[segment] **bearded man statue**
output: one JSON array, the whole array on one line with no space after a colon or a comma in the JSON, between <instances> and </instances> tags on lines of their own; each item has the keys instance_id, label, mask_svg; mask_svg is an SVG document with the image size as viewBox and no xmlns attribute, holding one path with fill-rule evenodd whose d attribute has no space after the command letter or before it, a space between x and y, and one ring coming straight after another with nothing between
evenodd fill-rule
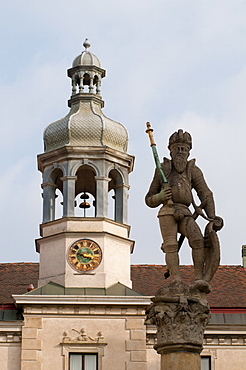
<instances>
[{"instance_id":1,"label":"bearded man statue","mask_svg":"<svg viewBox=\"0 0 246 370\"><path fill-rule=\"evenodd\" d=\"M179 257L178 253L179 247L177 237L177 232L186 237L192 250L192 257L194 266L195 282L200 290L209 291L209 282L213 275L219 264L219 260L216 262L217 266L212 273L206 269L209 260L208 258L206 263L205 243L203 235L198 225L195 220L197 213L201 214L203 208L205 212L207 220L209 220L214 233L216 223L221 225L216 230L220 229L223 225L223 220L215 215L215 207L213 194L206 183L202 171L195 165L195 159L188 160L189 155L192 148L192 139L190 134L180 129L170 136L168 148L170 151L171 160L166 158L161 165L163 171L168 181L168 186L163 186L157 170L156 171L148 192L145 199L146 203L149 207L156 207L162 204L158 214L161 232L163 240L162 249L166 255L166 263L170 272L172 280L177 281L181 280L179 265ZM201 207L196 207L193 199L192 188L196 191L197 195L201 202ZM194 215L192 214L189 207L192 203L195 209ZM217 244L219 242L213 238ZM211 247L210 242L207 246Z\"/></svg>"}]
</instances>

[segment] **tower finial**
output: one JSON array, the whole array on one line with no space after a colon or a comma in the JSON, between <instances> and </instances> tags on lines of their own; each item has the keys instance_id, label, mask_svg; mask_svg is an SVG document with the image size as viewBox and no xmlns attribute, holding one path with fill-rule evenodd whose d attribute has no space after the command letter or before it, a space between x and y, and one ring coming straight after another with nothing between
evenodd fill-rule
<instances>
[{"instance_id":1,"label":"tower finial","mask_svg":"<svg viewBox=\"0 0 246 370\"><path fill-rule=\"evenodd\" d=\"M86 52L87 50L91 45L88 39L89 38L86 38L83 44L83 47L84 45Z\"/></svg>"}]
</instances>

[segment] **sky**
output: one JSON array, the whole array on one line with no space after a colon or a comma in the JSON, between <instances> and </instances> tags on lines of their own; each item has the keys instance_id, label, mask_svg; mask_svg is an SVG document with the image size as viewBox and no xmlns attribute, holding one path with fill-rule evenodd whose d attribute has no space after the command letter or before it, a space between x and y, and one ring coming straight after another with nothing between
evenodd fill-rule
<instances>
[{"instance_id":1,"label":"sky","mask_svg":"<svg viewBox=\"0 0 246 370\"><path fill-rule=\"evenodd\" d=\"M241 265L241 246L246 243L245 226L246 186L246 140L246 0L106 0L102 1L64 0L29 0L21 1L14 0L1 3L0 26L0 91L1 113L0 135L1 139L0 202L1 241L0 262L25 262L38 261L34 240L39 237L39 225L42 219L41 176L37 168L37 155L43 152L43 131L48 124L65 116L68 112L67 102L71 93L70 80L67 76L67 69L71 67L73 59L82 52L85 38L89 38L91 45L90 51L97 55L107 73L102 82L102 95L105 102L104 115L124 124L129 133L129 146L128 153L135 156L134 171L130 174L129 211L130 238L135 240L135 248L132 258L132 264L164 264L164 256L160 248L162 242L157 219L158 209L150 209L143 202L154 172L154 162L145 129L145 122L151 121L160 158L170 155L167 149L168 138L175 130L182 129L191 133L193 140L193 148L189 158L195 158L214 194L217 215L224 218L225 226L219 233L221 246L222 264ZM191 264L190 247L184 242L180 255L182 264Z\"/></svg>"}]
</instances>

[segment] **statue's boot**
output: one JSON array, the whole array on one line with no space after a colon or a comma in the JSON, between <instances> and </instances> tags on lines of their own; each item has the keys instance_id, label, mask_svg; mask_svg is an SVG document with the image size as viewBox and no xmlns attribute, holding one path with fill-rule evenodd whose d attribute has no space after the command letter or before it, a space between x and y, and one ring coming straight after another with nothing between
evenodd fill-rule
<instances>
[{"instance_id":1,"label":"statue's boot","mask_svg":"<svg viewBox=\"0 0 246 370\"><path fill-rule=\"evenodd\" d=\"M204 261L204 251L203 244L202 246L197 248L197 247L192 249L192 255L194 266L195 280L202 280L203 275ZM200 242L198 245L203 243Z\"/></svg>"},{"instance_id":2,"label":"statue's boot","mask_svg":"<svg viewBox=\"0 0 246 370\"><path fill-rule=\"evenodd\" d=\"M194 286L200 290L206 292L207 294L211 292L211 288L208 282L203 279L204 261L204 246L203 241L197 241L196 240L195 245L197 247L192 249L192 255L194 266L195 278L195 282Z\"/></svg>"},{"instance_id":3,"label":"statue's boot","mask_svg":"<svg viewBox=\"0 0 246 370\"><path fill-rule=\"evenodd\" d=\"M166 255L165 260L166 258L166 263L170 271L172 280L181 281L181 278L179 266L179 257L178 252L167 252Z\"/></svg>"}]
</instances>

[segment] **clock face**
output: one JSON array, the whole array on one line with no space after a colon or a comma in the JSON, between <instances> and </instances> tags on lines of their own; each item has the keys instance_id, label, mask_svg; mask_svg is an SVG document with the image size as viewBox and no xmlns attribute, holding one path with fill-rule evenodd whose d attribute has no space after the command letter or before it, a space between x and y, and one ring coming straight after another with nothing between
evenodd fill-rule
<instances>
[{"instance_id":1,"label":"clock face","mask_svg":"<svg viewBox=\"0 0 246 370\"><path fill-rule=\"evenodd\" d=\"M83 272L90 271L96 268L100 264L102 257L102 253L101 249L97 243L92 240L86 239L80 239L71 245L68 251L68 261L71 267L77 271Z\"/></svg>"}]
</instances>

